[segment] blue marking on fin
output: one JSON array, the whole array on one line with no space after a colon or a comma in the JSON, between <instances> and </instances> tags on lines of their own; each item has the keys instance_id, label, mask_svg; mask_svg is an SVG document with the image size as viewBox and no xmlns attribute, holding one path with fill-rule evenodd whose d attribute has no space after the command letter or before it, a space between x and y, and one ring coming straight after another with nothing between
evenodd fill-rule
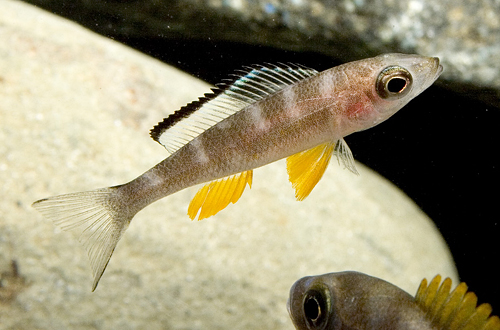
<instances>
[{"instance_id":1,"label":"blue marking on fin","mask_svg":"<svg viewBox=\"0 0 500 330\"><path fill-rule=\"evenodd\" d=\"M216 85L212 92L205 95L198 100L190 103L178 110L158 124L150 132L151 137L165 147L171 153L181 148L207 129L252 104L289 86L309 77L316 75L318 71L296 64L284 64L272 65L267 63L263 65L256 65L245 68L232 75L233 79Z\"/></svg>"}]
</instances>

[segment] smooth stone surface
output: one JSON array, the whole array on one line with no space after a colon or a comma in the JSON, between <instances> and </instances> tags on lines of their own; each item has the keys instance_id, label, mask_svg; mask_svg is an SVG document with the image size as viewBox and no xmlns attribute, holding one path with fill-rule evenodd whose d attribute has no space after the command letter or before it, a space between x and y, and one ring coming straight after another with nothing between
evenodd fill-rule
<instances>
[{"instance_id":1,"label":"smooth stone surface","mask_svg":"<svg viewBox=\"0 0 500 330\"><path fill-rule=\"evenodd\" d=\"M497 61L500 50L500 8L498 0L465 1L447 0L438 1L428 0L397 1L391 0L297 0L285 1L263 0L165 0L97 1L75 0L70 4L61 0L25 0L72 19L97 32L126 41L130 38L164 38L166 43L170 40L195 40L230 41L248 44L265 45L293 51L311 51L328 55L345 62L389 52L418 53L424 55L440 57L445 70L440 78L455 83L448 88L468 91L474 97L485 100L500 107L500 68Z\"/></svg>"},{"instance_id":2,"label":"smooth stone surface","mask_svg":"<svg viewBox=\"0 0 500 330\"><path fill-rule=\"evenodd\" d=\"M90 293L92 278L86 254L73 233L61 231L30 207L34 200L52 195L123 183L136 177L165 157L166 151L148 137L148 130L170 112L208 91L208 85L130 49L94 34L74 24L22 3L4 0L0 14L0 178L1 182L0 217L0 329L293 329L285 308L290 286L301 276L344 270L357 270L383 278L413 293L423 277L431 278L437 273L457 279L456 271L448 249L430 219L410 200L390 183L359 163L359 178L333 163L307 201L296 203L283 161L255 170L253 188L245 192L241 200L212 218L192 223L186 215L187 205L197 188L190 188L157 202L138 214L120 242L96 292Z\"/></svg>"}]
</instances>

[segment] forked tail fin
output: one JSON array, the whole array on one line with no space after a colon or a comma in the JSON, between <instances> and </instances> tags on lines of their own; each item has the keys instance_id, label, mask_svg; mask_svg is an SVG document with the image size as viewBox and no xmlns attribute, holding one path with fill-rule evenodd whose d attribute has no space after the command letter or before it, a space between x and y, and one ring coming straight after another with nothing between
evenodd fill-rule
<instances>
[{"instance_id":1,"label":"forked tail fin","mask_svg":"<svg viewBox=\"0 0 500 330\"><path fill-rule=\"evenodd\" d=\"M83 244L88 253L94 278L92 289L93 292L96 288L100 279L103 274L117 244L134 215L129 213L126 208L120 207L117 191L117 186L90 191L61 195L35 201L32 206L45 217L64 230L76 230L80 235L79 239Z\"/></svg>"}]
</instances>

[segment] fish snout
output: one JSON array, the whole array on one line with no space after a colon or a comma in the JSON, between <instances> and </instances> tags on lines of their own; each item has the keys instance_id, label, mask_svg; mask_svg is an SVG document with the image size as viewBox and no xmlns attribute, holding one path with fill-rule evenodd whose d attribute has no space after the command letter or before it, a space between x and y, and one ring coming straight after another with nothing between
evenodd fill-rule
<instances>
[{"instance_id":1,"label":"fish snout","mask_svg":"<svg viewBox=\"0 0 500 330\"><path fill-rule=\"evenodd\" d=\"M435 68L436 74L436 79L443 71L443 67L440 63L440 61L438 57L432 57L433 63L436 69Z\"/></svg>"}]
</instances>

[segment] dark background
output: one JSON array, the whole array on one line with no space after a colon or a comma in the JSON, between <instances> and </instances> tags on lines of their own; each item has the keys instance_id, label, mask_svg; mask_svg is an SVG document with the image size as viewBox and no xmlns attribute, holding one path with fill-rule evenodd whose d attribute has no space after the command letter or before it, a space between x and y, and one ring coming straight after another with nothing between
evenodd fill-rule
<instances>
[{"instance_id":1,"label":"dark background","mask_svg":"<svg viewBox=\"0 0 500 330\"><path fill-rule=\"evenodd\" d=\"M441 80L412 101L389 120L369 130L353 134L346 139L356 159L387 178L412 198L423 211L429 215L443 235L454 257L460 277L479 298L479 303L486 302L492 304L495 314L500 314L500 286L497 268L500 251L498 244L500 234L499 217L497 211L499 203L499 183L498 152L500 108L478 101L476 93ZM177 41L157 39L140 40L124 38L120 41L213 84L219 82L241 66L260 63L294 62L306 65L320 71L339 64L335 59L313 53L300 53L263 47L231 43L202 41Z\"/></svg>"}]
</instances>

